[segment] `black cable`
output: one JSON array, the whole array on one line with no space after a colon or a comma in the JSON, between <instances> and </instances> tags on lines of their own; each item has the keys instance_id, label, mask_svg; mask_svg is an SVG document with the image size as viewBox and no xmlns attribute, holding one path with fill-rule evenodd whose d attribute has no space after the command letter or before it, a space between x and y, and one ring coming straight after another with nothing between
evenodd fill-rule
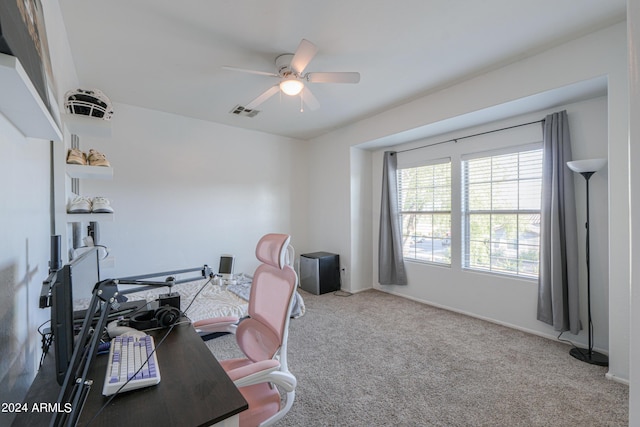
<instances>
[{"instance_id":1,"label":"black cable","mask_svg":"<svg viewBox=\"0 0 640 427\"><path fill-rule=\"evenodd\" d=\"M207 281L198 291L194 296L189 304L181 314L188 319L188 322L176 322L170 326L168 330L158 343L154 347L153 351L148 355L145 361L138 369L103 405L89 421L86 425L90 425L120 392L140 371L165 340L174 328L175 326L191 322L186 313L192 305L197 297L213 279L211 276ZM132 315L146 306L142 306L131 313Z\"/></svg>"},{"instance_id":2,"label":"black cable","mask_svg":"<svg viewBox=\"0 0 640 427\"><path fill-rule=\"evenodd\" d=\"M210 277L208 281L203 285L193 297L191 301L182 313L183 313L183 315L189 319L189 318L186 313L188 311L195 301L197 297L205 288L208 284L210 284L214 277Z\"/></svg>"},{"instance_id":3,"label":"black cable","mask_svg":"<svg viewBox=\"0 0 640 427\"><path fill-rule=\"evenodd\" d=\"M151 357L163 343L168 336L179 322L175 322L177 323L172 324L164 335L157 344L154 345L154 349L149 354L145 360L140 366L127 380L103 405L86 424L87 426L94 422L98 416L112 401L121 391L143 368L147 364Z\"/></svg>"},{"instance_id":4,"label":"black cable","mask_svg":"<svg viewBox=\"0 0 640 427\"><path fill-rule=\"evenodd\" d=\"M41 368L48 353L50 347L53 340L53 334L49 328L49 332L43 332L41 329L45 324L50 323L50 319L38 326L37 330L41 337L41 344L42 354L39 363L39 369Z\"/></svg>"},{"instance_id":5,"label":"black cable","mask_svg":"<svg viewBox=\"0 0 640 427\"><path fill-rule=\"evenodd\" d=\"M334 295L336 296L343 297L348 297L353 295L353 293L341 290L341 289L334 291Z\"/></svg>"},{"instance_id":6,"label":"black cable","mask_svg":"<svg viewBox=\"0 0 640 427\"><path fill-rule=\"evenodd\" d=\"M344 271L346 275L345 268L341 268L343 269L340 269L339 278L339 289L333 292L334 296L344 297L348 297L353 295L353 293L345 291L342 290L342 274Z\"/></svg>"},{"instance_id":7,"label":"black cable","mask_svg":"<svg viewBox=\"0 0 640 427\"><path fill-rule=\"evenodd\" d=\"M580 351L582 350L571 341L566 339L561 339L561 336L567 331L561 331L557 338L560 342L568 343L574 348Z\"/></svg>"},{"instance_id":8,"label":"black cable","mask_svg":"<svg viewBox=\"0 0 640 427\"><path fill-rule=\"evenodd\" d=\"M126 318L130 318L132 317L139 312L144 310L145 311L149 308L149 304L151 304L147 301L146 300L144 305L143 303L142 305L131 312L126 314L126 315L121 317ZM132 302L139 301L143 301L141 300L132 300Z\"/></svg>"},{"instance_id":9,"label":"black cable","mask_svg":"<svg viewBox=\"0 0 640 427\"><path fill-rule=\"evenodd\" d=\"M108 323L132 317L134 315L143 310L147 310L148 306L149 303L145 301L145 304L140 305L138 308L136 308L132 311L117 317L117 318ZM104 331L102 333L107 335L108 336L107 330L108 324L105 327ZM114 310L115 314L116 315L117 315L117 311L112 306L112 310ZM141 301L140 302L143 300L131 300L131 302ZM94 320L95 322L95 317Z\"/></svg>"},{"instance_id":10,"label":"black cable","mask_svg":"<svg viewBox=\"0 0 640 427\"><path fill-rule=\"evenodd\" d=\"M189 318L186 313L193 304L196 298L213 279L213 277L210 277L207 281L198 291L194 296L189 304L185 309L183 312L181 309L181 313L184 317ZM147 304L144 304L125 316L123 317L131 317L138 312L142 310L147 308ZM130 300L133 301L137 301L135 300Z\"/></svg>"}]
</instances>

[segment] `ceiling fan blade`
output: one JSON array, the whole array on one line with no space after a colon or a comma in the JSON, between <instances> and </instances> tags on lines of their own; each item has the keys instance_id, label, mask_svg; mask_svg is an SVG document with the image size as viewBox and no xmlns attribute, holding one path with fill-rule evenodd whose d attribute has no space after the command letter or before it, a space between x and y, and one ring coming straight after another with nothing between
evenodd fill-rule
<instances>
[{"instance_id":1,"label":"ceiling fan blade","mask_svg":"<svg viewBox=\"0 0 640 427\"><path fill-rule=\"evenodd\" d=\"M307 107L311 110L315 110L319 108L320 106L319 102L317 99L307 87L305 87L302 92L301 94L302 100Z\"/></svg>"},{"instance_id":2,"label":"ceiling fan blade","mask_svg":"<svg viewBox=\"0 0 640 427\"><path fill-rule=\"evenodd\" d=\"M307 81L314 83L358 83L360 80L360 73L356 72L310 72L305 76Z\"/></svg>"},{"instance_id":3,"label":"ceiling fan blade","mask_svg":"<svg viewBox=\"0 0 640 427\"><path fill-rule=\"evenodd\" d=\"M316 54L318 50L317 46L311 42L305 39L302 39L291 61L290 67L292 71L293 71L299 75L301 75L306 67Z\"/></svg>"},{"instance_id":4,"label":"ceiling fan blade","mask_svg":"<svg viewBox=\"0 0 640 427\"><path fill-rule=\"evenodd\" d=\"M279 91L279 86L278 84L271 87L264 92L244 107L246 108L244 109L248 109L250 110L254 109L265 101Z\"/></svg>"},{"instance_id":5,"label":"ceiling fan blade","mask_svg":"<svg viewBox=\"0 0 640 427\"><path fill-rule=\"evenodd\" d=\"M227 70L236 71L253 74L269 76L276 77L281 77L277 74L272 72L266 72L260 71L241 68L230 66L222 66L222 68Z\"/></svg>"}]
</instances>

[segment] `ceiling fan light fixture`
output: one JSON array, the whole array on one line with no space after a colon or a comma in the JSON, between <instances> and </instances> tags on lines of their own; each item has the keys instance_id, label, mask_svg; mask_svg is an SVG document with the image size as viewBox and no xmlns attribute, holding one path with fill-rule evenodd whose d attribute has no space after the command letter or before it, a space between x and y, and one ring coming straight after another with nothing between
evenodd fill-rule
<instances>
[{"instance_id":1,"label":"ceiling fan light fixture","mask_svg":"<svg viewBox=\"0 0 640 427\"><path fill-rule=\"evenodd\" d=\"M245 110L254 110L272 96L279 92L292 97L299 95L301 103L313 111L319 107L319 102L311 92L305 82L310 83L358 83L361 75L357 72L304 72L307 66L317 53L318 49L314 44L303 38L295 52L277 56L275 60L276 72L274 73L227 66L222 67L231 70L278 78L279 82L271 86L248 104L244 105Z\"/></svg>"},{"instance_id":2,"label":"ceiling fan light fixture","mask_svg":"<svg viewBox=\"0 0 640 427\"><path fill-rule=\"evenodd\" d=\"M300 80L294 79L286 79L280 82L280 89L286 94L290 96L295 96L299 94L302 90L304 88L304 84Z\"/></svg>"}]
</instances>

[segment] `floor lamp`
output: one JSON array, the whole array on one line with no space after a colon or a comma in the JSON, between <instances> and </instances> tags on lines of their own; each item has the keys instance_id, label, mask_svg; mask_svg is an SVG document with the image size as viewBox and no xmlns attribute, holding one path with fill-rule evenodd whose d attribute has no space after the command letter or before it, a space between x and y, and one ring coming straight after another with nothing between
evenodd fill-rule
<instances>
[{"instance_id":1,"label":"floor lamp","mask_svg":"<svg viewBox=\"0 0 640 427\"><path fill-rule=\"evenodd\" d=\"M589 216L589 180L592 175L606 164L606 159L590 159L588 160L583 160L567 162L567 166L575 172L579 173L585 178L586 184L586 256L587 278L587 294L588 316L588 349L586 350L575 347L570 350L570 354L575 358L590 364L602 366L608 366L608 356L593 351L593 328L591 312L590 267Z\"/></svg>"}]
</instances>

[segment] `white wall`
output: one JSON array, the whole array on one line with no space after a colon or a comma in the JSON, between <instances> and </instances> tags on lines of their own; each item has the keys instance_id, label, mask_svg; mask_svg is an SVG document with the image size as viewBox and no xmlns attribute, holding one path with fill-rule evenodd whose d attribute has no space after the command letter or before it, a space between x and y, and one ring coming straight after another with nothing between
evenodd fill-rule
<instances>
[{"instance_id":1,"label":"white wall","mask_svg":"<svg viewBox=\"0 0 640 427\"><path fill-rule=\"evenodd\" d=\"M373 232L377 219L368 216L367 206L375 206L369 175L371 154L353 146L458 117L597 76L609 77L608 114L609 232L610 374L623 379L629 376L629 239L627 123L628 119L626 67L626 27L617 25L454 86L347 127L292 148L286 140L194 122L185 125L182 119L148 111L135 111L132 123L125 120L120 127L114 118L114 140L119 148L109 147L105 141L80 141L101 148L114 163L116 177L113 182L96 184L95 190L113 198L117 221L102 228L105 242L125 240L128 244L113 248L117 266L106 274L135 274L155 268L194 264L194 247L211 254L209 262L214 262L219 252L233 251L239 256L253 257L253 243L244 245L231 238L240 232L224 224L237 225L233 213L247 214L263 222L253 226L242 223L258 236L260 226L291 228L298 252L326 250L338 253L348 272L345 287L352 290L371 288L376 274L373 268ZM34 327L49 313L35 309L41 281L46 272L49 255L48 176L48 142L25 140L0 116L0 169L3 179L0 194L7 203L1 204L0 284L8 293L1 306L3 342L15 342L14 346L2 346L0 357L0 393L5 401L19 401L35 371L37 337ZM194 191L186 197L175 187L162 191L167 179L155 166L150 169L151 178L140 170L145 167L145 159L126 155L127 146L139 155L137 136L154 133L161 147L172 139L184 142L184 137L146 130L137 118L161 129L165 118L186 130L196 129L186 148L196 148L187 157L202 168L192 173L187 183L202 184L205 178L199 149L211 160L211 180L216 186L211 198L200 198ZM217 200L228 175L243 174L242 150L247 140L253 142L252 150L265 142L290 160L290 197L274 195L250 200L253 209L240 209L238 200ZM59 103L65 91L77 85L57 2L43 2L55 74ZM161 239L155 235L166 233L173 239L176 230L153 230L157 216L190 233L205 224L202 238L174 240L154 253L154 258L141 265L128 259L151 246L138 240L139 235L153 243ZM630 404L632 420L639 419L640 395L635 388L640 382L637 363L632 370ZM633 296L632 361L640 355L637 321L640 305L636 292ZM185 224L179 204L184 201L194 202L188 215L195 215L202 225ZM638 1L629 0L630 25L638 22ZM272 196L287 206L282 216L274 214ZM137 192L127 177L139 180L149 192ZM240 148L230 154L234 162L221 155L239 140ZM282 184L272 169L265 173L270 184ZM142 212L127 211L126 202L136 200ZM634 280L637 289L638 251L633 252ZM153 141L141 142L149 153L155 149ZM266 193L245 187L245 193L253 196ZM127 235L117 236L117 224L124 225ZM239 259L238 269L250 269L249 263ZM638 160L638 150L631 145L631 160ZM265 219L255 209L268 207ZM632 182L638 182L637 169L632 169ZM146 200L155 209L152 213L144 209ZM637 124L632 127L632 140L637 139ZM637 29L631 25L629 31L637 40ZM637 116L637 98L630 111ZM634 242L639 240L636 226L633 230ZM132 107L117 106L122 110L140 110ZM637 198L632 194L633 207L637 207ZM636 76L633 95L638 95ZM631 218L638 219L637 208ZM168 164L175 159L163 157ZM358 222L355 211L363 216Z\"/></svg>"},{"instance_id":2,"label":"white wall","mask_svg":"<svg viewBox=\"0 0 640 427\"><path fill-rule=\"evenodd\" d=\"M50 253L50 236L53 232L50 213L51 142L47 141L24 138L0 113L0 200L0 309L0 402L21 402L36 373L41 353L40 336L36 329L50 317L49 310L38 308L42 282L47 276ZM52 94L59 94L60 88L74 83L75 73L71 65L64 29L57 4L53 2L42 2L50 46L51 60L56 80L50 83ZM14 414L2 412L0 416L0 425L9 425ZM54 113L60 104L58 98L52 97ZM59 141L53 146L60 147Z\"/></svg>"},{"instance_id":3,"label":"white wall","mask_svg":"<svg viewBox=\"0 0 640 427\"><path fill-rule=\"evenodd\" d=\"M637 362L640 358L640 168L636 167L630 168L631 221L633 225L631 231L631 280L630 296L631 314L631 326L630 335L631 339L630 354L630 360L635 361L630 367L629 426L640 425L640 366ZM630 164L636 165L640 163L640 121L630 119L640 117L640 71L639 67L640 51L640 0L628 0L628 35L630 90L630 115L629 128Z\"/></svg>"},{"instance_id":4,"label":"white wall","mask_svg":"<svg viewBox=\"0 0 640 427\"><path fill-rule=\"evenodd\" d=\"M49 242L51 232L49 210L50 142L41 140L25 139L0 113L0 200L0 222L0 318L0 402L20 402L37 371L40 354L39 338L37 327L48 319L49 311L37 308L42 281L48 276ZM8 426L12 414L0 413L0 424Z\"/></svg>"},{"instance_id":5,"label":"white wall","mask_svg":"<svg viewBox=\"0 0 640 427\"><path fill-rule=\"evenodd\" d=\"M102 277L119 277L193 267L205 264L217 269L219 256L227 252L236 256L236 271L252 274L257 264L254 253L256 243L263 234L270 232L291 233L293 247L304 246L306 242L306 145L299 141L230 127L161 112L115 103L111 138L99 138L79 135L81 148L85 151L94 148L104 153L114 169L114 178L110 181L81 180L80 187L82 195L108 197L115 211L115 221L100 223L101 243L109 247L115 260L114 268L103 269Z\"/></svg>"},{"instance_id":6,"label":"white wall","mask_svg":"<svg viewBox=\"0 0 640 427\"><path fill-rule=\"evenodd\" d=\"M350 197L351 191L350 158L349 149L342 144L328 139L320 143L309 143L309 158L314 160L309 165L309 211L308 222L309 244L305 252L325 251L339 254L341 265L346 268L347 274L343 277L342 289L352 290L350 282L351 270L354 266L351 260L351 201ZM363 262L367 262L367 258L363 256Z\"/></svg>"},{"instance_id":7,"label":"white wall","mask_svg":"<svg viewBox=\"0 0 640 427\"><path fill-rule=\"evenodd\" d=\"M323 230L310 233L310 243L334 248L339 253L349 269L356 268L350 264L352 251L372 254L368 267L373 271L373 246L356 246L351 240L353 226L349 206L354 203L349 193L351 180L348 160L351 147L362 145L384 138L447 121L451 122L468 114L492 108L579 82L606 76L608 83L608 121L607 125L609 186L609 306L609 341L610 359L609 376L624 379L628 379L629 365L629 312L628 308L629 258L628 245L623 244L629 241L628 160L627 137L628 115L626 57L626 25L621 23L553 48L496 70L473 78L315 139L310 152L318 161L311 171L310 179L312 183L327 183L314 186L314 196L310 201L311 223L328 224ZM373 283L347 283L352 290L371 288ZM323 209L332 203L340 204L334 209Z\"/></svg>"},{"instance_id":8,"label":"white wall","mask_svg":"<svg viewBox=\"0 0 640 427\"><path fill-rule=\"evenodd\" d=\"M407 286L375 286L376 288L400 295L552 338L558 335L549 325L536 320L537 300L537 280L527 279L463 270L461 266L460 229L460 216L454 214L452 224L451 267L411 261L405 263L409 282ZM607 98L601 97L596 99L559 107L549 111L542 111L452 133L437 136L394 147L398 152L398 167L412 166L421 161L450 157L452 162L452 212L459 212L461 208L459 194L461 172L460 167L461 156L510 146L541 142L543 126L539 123L444 144L402 152L406 150L479 133L543 119L547 114L566 109L568 114L574 159L581 159L607 156ZM595 327L594 346L605 353L608 348L608 250L607 169L591 177L590 186L592 314ZM575 177L580 271L581 317L585 323L587 318L585 247L585 181L577 173ZM373 216L379 218L383 149L373 154L373 193L379 196L374 197ZM585 347L588 339L584 330L577 336L568 335L563 336ZM377 249L374 247L374 271L377 271ZM378 241L378 229L373 227L373 240Z\"/></svg>"},{"instance_id":9,"label":"white wall","mask_svg":"<svg viewBox=\"0 0 640 427\"><path fill-rule=\"evenodd\" d=\"M112 199L116 213L114 222L101 224L103 242L109 245L115 258L115 267L102 270L105 278L198 266L207 262L215 269L220 253L231 253L237 256L236 271L252 273L257 264L254 251L258 238L266 232L289 232L298 253L307 246L308 200L307 144L301 141L252 132L116 103L116 114L112 122L112 136L109 140L80 136L81 148L98 148L106 154L116 170L113 181L81 181L81 189L89 195L103 195ZM49 311L37 308L42 283L47 276L51 233L66 234L71 230L65 222L64 158L69 141L54 143L55 173L57 177L55 218L50 215L51 149L48 141L26 139L0 114L0 196L4 202L0 204L0 326L0 402L21 402L36 373L40 355L40 338L36 328L49 318ZM57 2L43 2L55 80L50 82L55 110L62 110L65 91L79 87ZM2 413L0 425L9 425L14 415Z\"/></svg>"},{"instance_id":10,"label":"white wall","mask_svg":"<svg viewBox=\"0 0 640 427\"><path fill-rule=\"evenodd\" d=\"M343 268L344 282L350 284L349 289L356 291L361 289L350 285L373 282L373 271L369 268L370 262L369 253L358 250L362 247L371 247L373 243L372 236L369 230L378 222L372 221L376 214L372 214L372 194L371 189L372 183L370 179L372 172L371 156L369 152L352 146L350 152L350 164L351 180L350 184L351 216L351 269L347 269L343 262Z\"/></svg>"}]
</instances>

